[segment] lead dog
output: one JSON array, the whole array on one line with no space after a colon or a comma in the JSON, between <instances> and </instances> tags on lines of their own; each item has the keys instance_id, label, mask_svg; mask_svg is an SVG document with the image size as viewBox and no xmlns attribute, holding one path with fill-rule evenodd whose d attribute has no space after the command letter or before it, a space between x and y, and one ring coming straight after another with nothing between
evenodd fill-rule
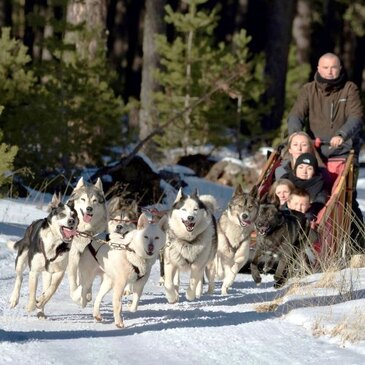
<instances>
[{"instance_id":1,"label":"lead dog","mask_svg":"<svg viewBox=\"0 0 365 365\"><path fill-rule=\"evenodd\" d=\"M87 300L86 296L96 275L102 275L102 282L94 303L93 316L98 321L102 320L100 309L101 302L104 296L112 289L113 291L113 310L115 325L120 328L124 327L123 320L121 314L122 307L121 300L125 289L128 283L132 291L133 298L129 310L134 313L136 310L145 285L150 275L151 269L157 258L160 250L165 243L166 238L165 233L162 229L163 219L156 223L151 223L144 213L138 218L137 229L130 231L122 236L117 227L111 229L109 245L97 240L91 242L87 249L81 254L80 265L80 280L83 288L84 304Z\"/></svg>"},{"instance_id":2,"label":"lead dog","mask_svg":"<svg viewBox=\"0 0 365 365\"><path fill-rule=\"evenodd\" d=\"M76 234L76 229L78 222L77 213L73 208L72 204L68 204L58 203L58 205L53 207L46 218L35 221L26 229L24 237L14 243L13 248L18 250L15 264L16 278L14 288L10 300L10 307L14 308L19 302L20 291L23 279L23 273L27 265L29 265L29 297L27 309L30 312L37 308L41 309L39 317L44 316L44 307L56 291L64 275L68 262L70 246ZM40 273L43 273L43 292L37 300L36 298L38 279Z\"/></svg>"},{"instance_id":3,"label":"lead dog","mask_svg":"<svg viewBox=\"0 0 365 365\"><path fill-rule=\"evenodd\" d=\"M80 287L78 278L79 274L79 270L78 266L81 254L94 237L106 231L107 227L107 210L106 203L101 180L98 178L95 184L86 184L81 176L68 201L73 204L79 219L78 229L79 233L75 238L72 245L69 257L69 263L67 271L69 281L71 298L76 302L80 301L82 287Z\"/></svg>"},{"instance_id":4,"label":"lead dog","mask_svg":"<svg viewBox=\"0 0 365 365\"><path fill-rule=\"evenodd\" d=\"M196 191L191 195L187 195L180 189L167 219L167 235L166 244L164 252L164 284L166 292L166 296L169 303L174 303L178 301L179 297L179 283L176 279L180 271L190 271L190 276L189 285L186 291L186 298L190 301L200 297L202 292L203 278L204 272L206 268L209 284L208 292L213 292L214 288L214 278L215 274L214 265L214 259L217 249L217 230L216 221L213 213L216 208L216 201L214 197L210 195L199 195Z\"/></svg>"},{"instance_id":5,"label":"lead dog","mask_svg":"<svg viewBox=\"0 0 365 365\"><path fill-rule=\"evenodd\" d=\"M254 230L254 224L259 208L259 203L256 197L256 190L254 189L249 193L244 193L240 185L236 189L227 207L221 216L218 222L218 246L216 258L216 267L217 277L223 281L221 291L221 295L227 295L229 289L232 285L238 272L248 261L250 252L251 234Z\"/></svg>"}]
</instances>

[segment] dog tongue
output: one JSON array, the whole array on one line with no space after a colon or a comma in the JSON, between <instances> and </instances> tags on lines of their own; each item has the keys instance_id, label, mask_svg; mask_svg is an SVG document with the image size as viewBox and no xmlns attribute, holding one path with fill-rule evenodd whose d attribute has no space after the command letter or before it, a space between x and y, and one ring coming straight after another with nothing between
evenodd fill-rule
<instances>
[{"instance_id":1,"label":"dog tongue","mask_svg":"<svg viewBox=\"0 0 365 365\"><path fill-rule=\"evenodd\" d=\"M68 227L63 227L62 232L63 230L63 235L67 238L71 238L77 234L76 230L67 228Z\"/></svg>"},{"instance_id":2,"label":"dog tongue","mask_svg":"<svg viewBox=\"0 0 365 365\"><path fill-rule=\"evenodd\" d=\"M84 214L83 219L85 223L90 223L90 222L92 218L92 216L87 214Z\"/></svg>"}]
</instances>

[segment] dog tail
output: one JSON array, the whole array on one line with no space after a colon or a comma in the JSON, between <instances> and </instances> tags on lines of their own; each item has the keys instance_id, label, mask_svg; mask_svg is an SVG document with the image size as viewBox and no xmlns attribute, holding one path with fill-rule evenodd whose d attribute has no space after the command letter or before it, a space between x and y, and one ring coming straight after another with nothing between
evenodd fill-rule
<instances>
[{"instance_id":1,"label":"dog tail","mask_svg":"<svg viewBox=\"0 0 365 365\"><path fill-rule=\"evenodd\" d=\"M9 250L16 250L16 246L15 248L16 241L12 240L8 240L7 242L7 246Z\"/></svg>"},{"instance_id":2,"label":"dog tail","mask_svg":"<svg viewBox=\"0 0 365 365\"><path fill-rule=\"evenodd\" d=\"M199 196L199 198L207 207L211 214L214 214L218 209L218 203L214 196L210 195L206 194L208 195L203 195Z\"/></svg>"}]
</instances>

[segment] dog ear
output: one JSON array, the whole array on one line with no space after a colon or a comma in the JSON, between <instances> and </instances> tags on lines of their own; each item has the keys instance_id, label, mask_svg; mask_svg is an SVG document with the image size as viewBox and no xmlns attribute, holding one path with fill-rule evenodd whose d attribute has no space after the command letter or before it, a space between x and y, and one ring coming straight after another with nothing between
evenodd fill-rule
<instances>
[{"instance_id":1,"label":"dog ear","mask_svg":"<svg viewBox=\"0 0 365 365\"><path fill-rule=\"evenodd\" d=\"M181 199L186 197L186 196L183 192L182 188L180 186L180 188L177 194L176 198L174 202L175 203L181 200Z\"/></svg>"},{"instance_id":2,"label":"dog ear","mask_svg":"<svg viewBox=\"0 0 365 365\"><path fill-rule=\"evenodd\" d=\"M240 196L244 194L244 192L241 184L238 184L234 192L234 196Z\"/></svg>"},{"instance_id":3,"label":"dog ear","mask_svg":"<svg viewBox=\"0 0 365 365\"><path fill-rule=\"evenodd\" d=\"M83 177L80 177L80 178L77 183L75 189L76 190L84 186L85 185Z\"/></svg>"},{"instance_id":4,"label":"dog ear","mask_svg":"<svg viewBox=\"0 0 365 365\"><path fill-rule=\"evenodd\" d=\"M103 191L103 185L101 180L99 176L95 184L93 185L101 191Z\"/></svg>"},{"instance_id":5,"label":"dog ear","mask_svg":"<svg viewBox=\"0 0 365 365\"><path fill-rule=\"evenodd\" d=\"M261 204L265 204L272 203L269 200L268 194L269 195L267 191L260 199L259 202Z\"/></svg>"},{"instance_id":6,"label":"dog ear","mask_svg":"<svg viewBox=\"0 0 365 365\"><path fill-rule=\"evenodd\" d=\"M137 229L140 230L146 227L149 223L149 221L147 215L144 213L142 213L139 218L138 221L137 225Z\"/></svg>"},{"instance_id":7,"label":"dog ear","mask_svg":"<svg viewBox=\"0 0 365 365\"><path fill-rule=\"evenodd\" d=\"M57 207L60 202L61 204L61 193L59 192L58 194L56 193L53 194L51 201L48 207L48 211L50 212L53 208Z\"/></svg>"},{"instance_id":8,"label":"dog ear","mask_svg":"<svg viewBox=\"0 0 365 365\"><path fill-rule=\"evenodd\" d=\"M165 216L162 216L158 223L158 224L162 231L166 232L168 227L168 219L167 215L163 215Z\"/></svg>"},{"instance_id":9,"label":"dog ear","mask_svg":"<svg viewBox=\"0 0 365 365\"><path fill-rule=\"evenodd\" d=\"M257 198L258 196L258 187L257 185L253 185L253 186L250 191L249 194L254 197Z\"/></svg>"},{"instance_id":10,"label":"dog ear","mask_svg":"<svg viewBox=\"0 0 365 365\"><path fill-rule=\"evenodd\" d=\"M75 204L74 206L74 200L69 200L67 203L68 206L72 209L74 209Z\"/></svg>"},{"instance_id":11,"label":"dog ear","mask_svg":"<svg viewBox=\"0 0 365 365\"><path fill-rule=\"evenodd\" d=\"M191 195L191 197L198 198L199 198L199 192L197 188L196 187Z\"/></svg>"}]
</instances>

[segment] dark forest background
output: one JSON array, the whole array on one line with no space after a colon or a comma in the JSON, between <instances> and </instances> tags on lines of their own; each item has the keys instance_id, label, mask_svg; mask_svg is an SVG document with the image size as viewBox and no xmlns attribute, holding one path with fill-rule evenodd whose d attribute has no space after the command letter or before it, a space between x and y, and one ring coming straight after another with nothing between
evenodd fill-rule
<instances>
[{"instance_id":1,"label":"dark forest background","mask_svg":"<svg viewBox=\"0 0 365 365\"><path fill-rule=\"evenodd\" d=\"M365 41L365 2L350 0L142 0L0 0L0 132L2 156L1 172L13 170L12 176L19 174L25 179L39 184L47 178L61 174L68 178L86 166L102 167L131 153L126 147L134 144L136 153L141 148L152 160L162 160L170 148L181 148L183 154L189 154L188 146L209 145L213 149L223 145L232 145L240 157L247 150L266 144L274 145L285 138L285 119L301 85L313 77L319 56L329 51L339 55L348 74L364 95Z\"/></svg>"}]
</instances>

